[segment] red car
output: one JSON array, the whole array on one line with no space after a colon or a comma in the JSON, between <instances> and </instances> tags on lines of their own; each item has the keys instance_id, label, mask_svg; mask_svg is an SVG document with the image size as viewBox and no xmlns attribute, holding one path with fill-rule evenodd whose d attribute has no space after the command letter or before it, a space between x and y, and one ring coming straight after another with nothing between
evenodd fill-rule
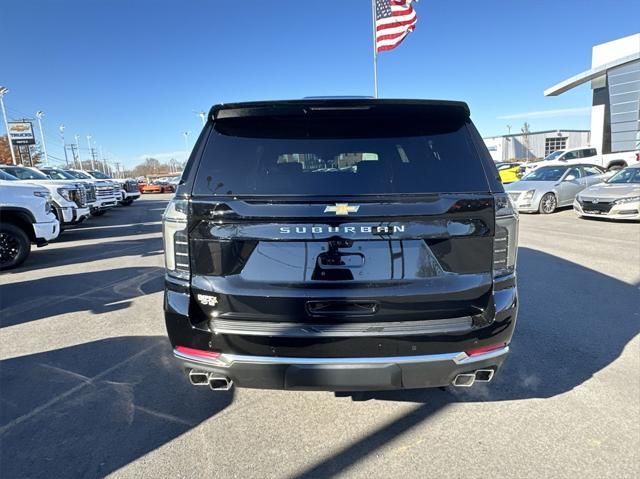
<instances>
[{"instance_id":1,"label":"red car","mask_svg":"<svg viewBox=\"0 0 640 479\"><path fill-rule=\"evenodd\" d=\"M153 183L144 185L142 188L141 193L145 194L146 193L171 193L175 191L174 186L168 183L154 182Z\"/></svg>"}]
</instances>

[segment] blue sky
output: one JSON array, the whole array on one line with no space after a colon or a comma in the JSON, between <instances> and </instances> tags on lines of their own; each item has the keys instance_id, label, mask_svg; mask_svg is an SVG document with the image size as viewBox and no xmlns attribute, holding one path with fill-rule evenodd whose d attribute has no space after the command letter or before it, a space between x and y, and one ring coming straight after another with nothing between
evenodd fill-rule
<instances>
[{"instance_id":1,"label":"blue sky","mask_svg":"<svg viewBox=\"0 0 640 479\"><path fill-rule=\"evenodd\" d=\"M312 95L372 95L372 53L371 8L369 0L322 1L318 0L229 1L199 0L34 0L6 2L2 10L2 55L0 59L0 84L11 88L5 99L11 117L17 118L45 110L44 126L50 155L64 157L57 126L64 122L68 143L76 133L82 136L81 147L85 149L89 133L111 158L131 166L149 155L163 160L184 158L183 131L191 131L190 144L202 126L193 110L207 110L214 103L244 100L295 98ZM484 136L505 133L507 123L517 130L528 120L532 129L589 128L590 86L585 85L558 97L544 98L543 89L590 67L592 45L639 32L640 4L637 0L618 0L608 3L597 0L539 0L534 2L421 0L416 7L419 19L416 29L399 48L379 55L379 96L467 100L475 122Z\"/></svg>"}]
</instances>

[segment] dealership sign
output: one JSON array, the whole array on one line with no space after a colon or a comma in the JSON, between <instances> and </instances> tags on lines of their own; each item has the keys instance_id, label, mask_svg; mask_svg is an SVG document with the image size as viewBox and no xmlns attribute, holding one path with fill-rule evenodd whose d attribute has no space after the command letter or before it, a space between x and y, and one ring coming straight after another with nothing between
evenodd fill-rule
<instances>
[{"instance_id":1,"label":"dealership sign","mask_svg":"<svg viewBox=\"0 0 640 479\"><path fill-rule=\"evenodd\" d=\"M35 144L35 139L31 122L9 122L8 125L9 136L13 145L31 145Z\"/></svg>"}]
</instances>

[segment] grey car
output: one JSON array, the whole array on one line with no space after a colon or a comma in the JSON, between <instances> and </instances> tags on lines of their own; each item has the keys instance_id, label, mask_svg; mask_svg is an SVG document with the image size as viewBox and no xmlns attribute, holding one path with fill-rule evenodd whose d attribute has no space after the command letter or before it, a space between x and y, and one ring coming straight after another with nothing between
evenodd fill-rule
<instances>
[{"instance_id":1,"label":"grey car","mask_svg":"<svg viewBox=\"0 0 640 479\"><path fill-rule=\"evenodd\" d=\"M620 171L603 183L587 188L577 195L573 206L577 215L581 217L596 217L623 220L640 220L640 163Z\"/></svg>"},{"instance_id":2,"label":"grey car","mask_svg":"<svg viewBox=\"0 0 640 479\"><path fill-rule=\"evenodd\" d=\"M538 168L524 177L519 181L504 186L518 212L539 212L543 214L553 213L558 207L571 206L577 194L588 187L604 181L607 177L605 170L598 166L586 164L569 165L563 164L556 164Z\"/></svg>"}]
</instances>

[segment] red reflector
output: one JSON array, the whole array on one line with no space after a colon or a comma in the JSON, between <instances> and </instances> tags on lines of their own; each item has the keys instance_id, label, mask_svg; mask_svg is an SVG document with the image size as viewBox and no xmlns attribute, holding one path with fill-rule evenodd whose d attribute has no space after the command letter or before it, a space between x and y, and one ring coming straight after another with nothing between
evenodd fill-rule
<instances>
[{"instance_id":1,"label":"red reflector","mask_svg":"<svg viewBox=\"0 0 640 479\"><path fill-rule=\"evenodd\" d=\"M213 358L215 359L220 357L221 353L217 352L195 349L182 346L176 346L176 350L182 353L191 355L196 356L208 358Z\"/></svg>"},{"instance_id":2,"label":"red reflector","mask_svg":"<svg viewBox=\"0 0 640 479\"><path fill-rule=\"evenodd\" d=\"M490 345L481 347L466 351L464 352L469 356L473 356L482 354L499 349L506 347L506 343L497 343L499 344Z\"/></svg>"}]
</instances>

